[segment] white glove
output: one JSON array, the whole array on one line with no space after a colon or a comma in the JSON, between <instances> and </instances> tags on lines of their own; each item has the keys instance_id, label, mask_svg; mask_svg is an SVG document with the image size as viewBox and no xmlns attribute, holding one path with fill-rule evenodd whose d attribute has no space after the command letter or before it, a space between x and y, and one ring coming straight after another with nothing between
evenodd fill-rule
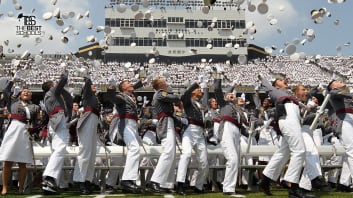
<instances>
[{"instance_id":1,"label":"white glove","mask_svg":"<svg viewBox=\"0 0 353 198\"><path fill-rule=\"evenodd\" d=\"M259 84L256 84L254 88L255 91L258 91L260 86Z\"/></svg>"},{"instance_id":2,"label":"white glove","mask_svg":"<svg viewBox=\"0 0 353 198\"><path fill-rule=\"evenodd\" d=\"M241 98L245 101L246 100L245 93L242 93L241 96Z\"/></svg>"},{"instance_id":3,"label":"white glove","mask_svg":"<svg viewBox=\"0 0 353 198\"><path fill-rule=\"evenodd\" d=\"M21 88L19 86L15 86L14 90L13 95L16 96L21 92Z\"/></svg>"},{"instance_id":4,"label":"white glove","mask_svg":"<svg viewBox=\"0 0 353 198\"><path fill-rule=\"evenodd\" d=\"M45 111L45 105L43 100L40 100L39 105L43 111L44 109Z\"/></svg>"},{"instance_id":5,"label":"white glove","mask_svg":"<svg viewBox=\"0 0 353 198\"><path fill-rule=\"evenodd\" d=\"M156 119L152 119L152 124L156 125L158 122L158 120Z\"/></svg>"},{"instance_id":6,"label":"white glove","mask_svg":"<svg viewBox=\"0 0 353 198\"><path fill-rule=\"evenodd\" d=\"M185 118L181 118L181 122L185 125L188 125L188 120Z\"/></svg>"},{"instance_id":7,"label":"white glove","mask_svg":"<svg viewBox=\"0 0 353 198\"><path fill-rule=\"evenodd\" d=\"M216 65L216 69L217 73L223 73L224 71L224 69L221 65L217 64Z\"/></svg>"},{"instance_id":8,"label":"white glove","mask_svg":"<svg viewBox=\"0 0 353 198\"><path fill-rule=\"evenodd\" d=\"M311 108L315 107L316 105L316 103L314 101L310 100L307 105Z\"/></svg>"},{"instance_id":9,"label":"white glove","mask_svg":"<svg viewBox=\"0 0 353 198\"><path fill-rule=\"evenodd\" d=\"M16 81L20 81L21 79L21 75L20 71L16 71L13 77Z\"/></svg>"},{"instance_id":10,"label":"white glove","mask_svg":"<svg viewBox=\"0 0 353 198\"><path fill-rule=\"evenodd\" d=\"M325 88L322 94L324 95L322 96L325 96L329 93Z\"/></svg>"},{"instance_id":11,"label":"white glove","mask_svg":"<svg viewBox=\"0 0 353 198\"><path fill-rule=\"evenodd\" d=\"M117 82L116 81L113 77L110 77L110 80L109 78L108 82L110 86L116 86Z\"/></svg>"},{"instance_id":12,"label":"white glove","mask_svg":"<svg viewBox=\"0 0 353 198\"><path fill-rule=\"evenodd\" d=\"M201 85L200 86L202 89L207 88L207 83L203 82L199 84Z\"/></svg>"},{"instance_id":13,"label":"white glove","mask_svg":"<svg viewBox=\"0 0 353 198\"><path fill-rule=\"evenodd\" d=\"M80 113L84 112L84 107L82 107L78 109L78 113Z\"/></svg>"},{"instance_id":14,"label":"white glove","mask_svg":"<svg viewBox=\"0 0 353 198\"><path fill-rule=\"evenodd\" d=\"M144 108L150 101L147 99L147 96L144 96L143 100L143 104Z\"/></svg>"}]
</instances>

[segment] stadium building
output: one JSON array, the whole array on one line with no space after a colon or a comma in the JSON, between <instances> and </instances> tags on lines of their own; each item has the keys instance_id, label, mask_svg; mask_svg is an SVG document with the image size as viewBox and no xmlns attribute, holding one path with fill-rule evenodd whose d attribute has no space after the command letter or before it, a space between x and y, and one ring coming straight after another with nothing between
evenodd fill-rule
<instances>
[{"instance_id":1,"label":"stadium building","mask_svg":"<svg viewBox=\"0 0 353 198\"><path fill-rule=\"evenodd\" d=\"M234 63L246 63L249 58L253 58L264 57L268 55L262 48L252 45L247 45L245 10L240 8L238 4L242 4L245 1L216 1L212 6L206 6L203 0L188 1L168 0L110 0L110 5L105 7L105 20L106 32L109 36L106 38L107 48L104 52L104 57L105 61L126 61L147 62L152 59L153 60L166 63L181 62L199 62L203 59L218 62L230 61Z\"/></svg>"}]
</instances>

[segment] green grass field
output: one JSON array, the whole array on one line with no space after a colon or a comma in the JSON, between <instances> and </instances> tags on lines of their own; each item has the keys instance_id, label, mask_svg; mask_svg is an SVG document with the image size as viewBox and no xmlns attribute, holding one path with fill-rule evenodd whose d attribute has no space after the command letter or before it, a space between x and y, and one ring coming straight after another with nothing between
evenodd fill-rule
<instances>
[{"instance_id":1,"label":"green grass field","mask_svg":"<svg viewBox=\"0 0 353 198\"><path fill-rule=\"evenodd\" d=\"M152 198L163 197L168 198L177 197L204 198L214 198L231 197L229 196L225 196L221 193L212 193L198 194L194 194L188 191L187 190L188 195L186 196L173 195L151 194L138 195L134 194L123 194L118 191L110 194L101 194L97 191L95 191L95 194L87 196L81 196L77 190L72 190L63 192L59 195L54 195L46 196L42 195L38 189L35 189L32 193L23 195L16 195L14 190L10 191L6 198L16 197L17 198L37 198L42 197L63 198L86 197L91 197L89 198L96 197L101 198L108 197L106 198L123 197L141 197ZM317 196L315 197L326 198L344 198L353 197L353 193L346 193L336 192L332 192L326 193L321 192L309 193ZM248 192L244 190L240 190L240 194L244 195L248 198L256 198L267 197L261 192ZM268 197L271 198L281 198L288 197L286 190L282 189L272 189L273 196Z\"/></svg>"}]
</instances>

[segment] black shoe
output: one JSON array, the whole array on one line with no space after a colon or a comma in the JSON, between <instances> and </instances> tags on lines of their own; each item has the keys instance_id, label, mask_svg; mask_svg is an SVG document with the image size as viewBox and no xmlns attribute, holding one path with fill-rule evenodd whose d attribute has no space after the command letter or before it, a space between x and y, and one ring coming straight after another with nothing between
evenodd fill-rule
<instances>
[{"instance_id":1,"label":"black shoe","mask_svg":"<svg viewBox=\"0 0 353 198\"><path fill-rule=\"evenodd\" d=\"M46 176L43 180L42 184L42 188L43 194L48 195L55 195L59 194L58 188L57 186L54 178L49 176Z\"/></svg>"},{"instance_id":2,"label":"black shoe","mask_svg":"<svg viewBox=\"0 0 353 198\"><path fill-rule=\"evenodd\" d=\"M114 187L107 184L106 183L105 189L108 191L114 191L115 190Z\"/></svg>"},{"instance_id":3,"label":"black shoe","mask_svg":"<svg viewBox=\"0 0 353 198\"><path fill-rule=\"evenodd\" d=\"M81 195L90 195L91 194L90 189L89 191L87 184L86 186L86 182L79 182L79 187Z\"/></svg>"},{"instance_id":4,"label":"black shoe","mask_svg":"<svg viewBox=\"0 0 353 198\"><path fill-rule=\"evenodd\" d=\"M335 188L336 189L337 188L337 184L332 182L328 182L328 184L332 189Z\"/></svg>"},{"instance_id":5,"label":"black shoe","mask_svg":"<svg viewBox=\"0 0 353 198\"><path fill-rule=\"evenodd\" d=\"M193 187L193 189L194 193L201 194L205 193L205 190L203 189L198 189L197 187Z\"/></svg>"},{"instance_id":6,"label":"black shoe","mask_svg":"<svg viewBox=\"0 0 353 198\"><path fill-rule=\"evenodd\" d=\"M186 195L184 188L184 183L182 182L178 182L177 188L177 192L176 190L177 194L182 195Z\"/></svg>"},{"instance_id":7,"label":"black shoe","mask_svg":"<svg viewBox=\"0 0 353 198\"><path fill-rule=\"evenodd\" d=\"M300 187L299 189L299 185L295 183L291 183L291 187L288 190L288 197L291 198L313 198L317 197L313 195L309 195L304 192Z\"/></svg>"},{"instance_id":8,"label":"black shoe","mask_svg":"<svg viewBox=\"0 0 353 198\"><path fill-rule=\"evenodd\" d=\"M222 190L223 189L223 185L222 182L216 182L216 184L218 188L218 189Z\"/></svg>"},{"instance_id":9,"label":"black shoe","mask_svg":"<svg viewBox=\"0 0 353 198\"><path fill-rule=\"evenodd\" d=\"M244 189L248 189L248 185L244 184L242 184L238 186L240 187L238 188Z\"/></svg>"},{"instance_id":10,"label":"black shoe","mask_svg":"<svg viewBox=\"0 0 353 198\"><path fill-rule=\"evenodd\" d=\"M151 182L146 185L146 186L148 189L149 190L156 193L160 193L164 190L162 190L159 183L153 182L151 180Z\"/></svg>"},{"instance_id":11,"label":"black shoe","mask_svg":"<svg viewBox=\"0 0 353 198\"><path fill-rule=\"evenodd\" d=\"M86 187L90 194L92 194L94 190L92 190L96 188L94 186L96 185L94 185L89 181L85 181L85 183Z\"/></svg>"},{"instance_id":12,"label":"black shoe","mask_svg":"<svg viewBox=\"0 0 353 198\"><path fill-rule=\"evenodd\" d=\"M284 189L290 189L290 187L287 182L288 181L283 180L280 182L280 186Z\"/></svg>"},{"instance_id":13,"label":"black shoe","mask_svg":"<svg viewBox=\"0 0 353 198\"><path fill-rule=\"evenodd\" d=\"M315 190L324 192L328 192L332 191L332 188L326 183L322 177L317 177L311 181L312 188Z\"/></svg>"},{"instance_id":14,"label":"black shoe","mask_svg":"<svg viewBox=\"0 0 353 198\"><path fill-rule=\"evenodd\" d=\"M223 192L223 195L235 197L247 197L244 195L238 194L235 192Z\"/></svg>"},{"instance_id":15,"label":"black shoe","mask_svg":"<svg viewBox=\"0 0 353 198\"><path fill-rule=\"evenodd\" d=\"M167 188L161 188L161 193L170 194L174 194L177 192L173 189Z\"/></svg>"},{"instance_id":16,"label":"black shoe","mask_svg":"<svg viewBox=\"0 0 353 198\"><path fill-rule=\"evenodd\" d=\"M353 188L349 187L351 186L346 186L341 184L337 184L337 186L336 191L341 192L353 192Z\"/></svg>"},{"instance_id":17,"label":"black shoe","mask_svg":"<svg viewBox=\"0 0 353 198\"><path fill-rule=\"evenodd\" d=\"M140 187L136 185L133 181L129 180L122 180L120 186L121 184L121 187L124 193L140 194L144 193L144 190Z\"/></svg>"},{"instance_id":18,"label":"black shoe","mask_svg":"<svg viewBox=\"0 0 353 198\"><path fill-rule=\"evenodd\" d=\"M266 195L271 196L272 196L272 194L270 190L270 185L271 179L269 178L264 175L264 177L259 183L260 190L264 192Z\"/></svg>"}]
</instances>

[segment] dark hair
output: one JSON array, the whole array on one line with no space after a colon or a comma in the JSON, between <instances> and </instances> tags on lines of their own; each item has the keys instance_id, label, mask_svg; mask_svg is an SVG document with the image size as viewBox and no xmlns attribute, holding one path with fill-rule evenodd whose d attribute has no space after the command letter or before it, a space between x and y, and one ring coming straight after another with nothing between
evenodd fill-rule
<instances>
[{"instance_id":1,"label":"dark hair","mask_svg":"<svg viewBox=\"0 0 353 198\"><path fill-rule=\"evenodd\" d=\"M273 81L272 86L275 86L277 81L280 80L284 79L282 78L277 78Z\"/></svg>"},{"instance_id":2,"label":"dark hair","mask_svg":"<svg viewBox=\"0 0 353 198\"><path fill-rule=\"evenodd\" d=\"M118 86L118 88L120 92L123 92L123 85L124 83L130 81L128 80L124 80L120 82Z\"/></svg>"},{"instance_id":3,"label":"dark hair","mask_svg":"<svg viewBox=\"0 0 353 198\"><path fill-rule=\"evenodd\" d=\"M329 83L327 86L327 90L330 91L331 91L331 86L333 83L334 82L337 80L333 80L330 82Z\"/></svg>"},{"instance_id":4,"label":"dark hair","mask_svg":"<svg viewBox=\"0 0 353 198\"><path fill-rule=\"evenodd\" d=\"M208 102L210 105L212 101L215 100L217 102L215 98L214 99L213 97L209 99Z\"/></svg>"},{"instance_id":5,"label":"dark hair","mask_svg":"<svg viewBox=\"0 0 353 198\"><path fill-rule=\"evenodd\" d=\"M50 89L52 86L54 82L50 80L51 81L44 82L42 85L42 89L44 92L45 93L50 90Z\"/></svg>"}]
</instances>

